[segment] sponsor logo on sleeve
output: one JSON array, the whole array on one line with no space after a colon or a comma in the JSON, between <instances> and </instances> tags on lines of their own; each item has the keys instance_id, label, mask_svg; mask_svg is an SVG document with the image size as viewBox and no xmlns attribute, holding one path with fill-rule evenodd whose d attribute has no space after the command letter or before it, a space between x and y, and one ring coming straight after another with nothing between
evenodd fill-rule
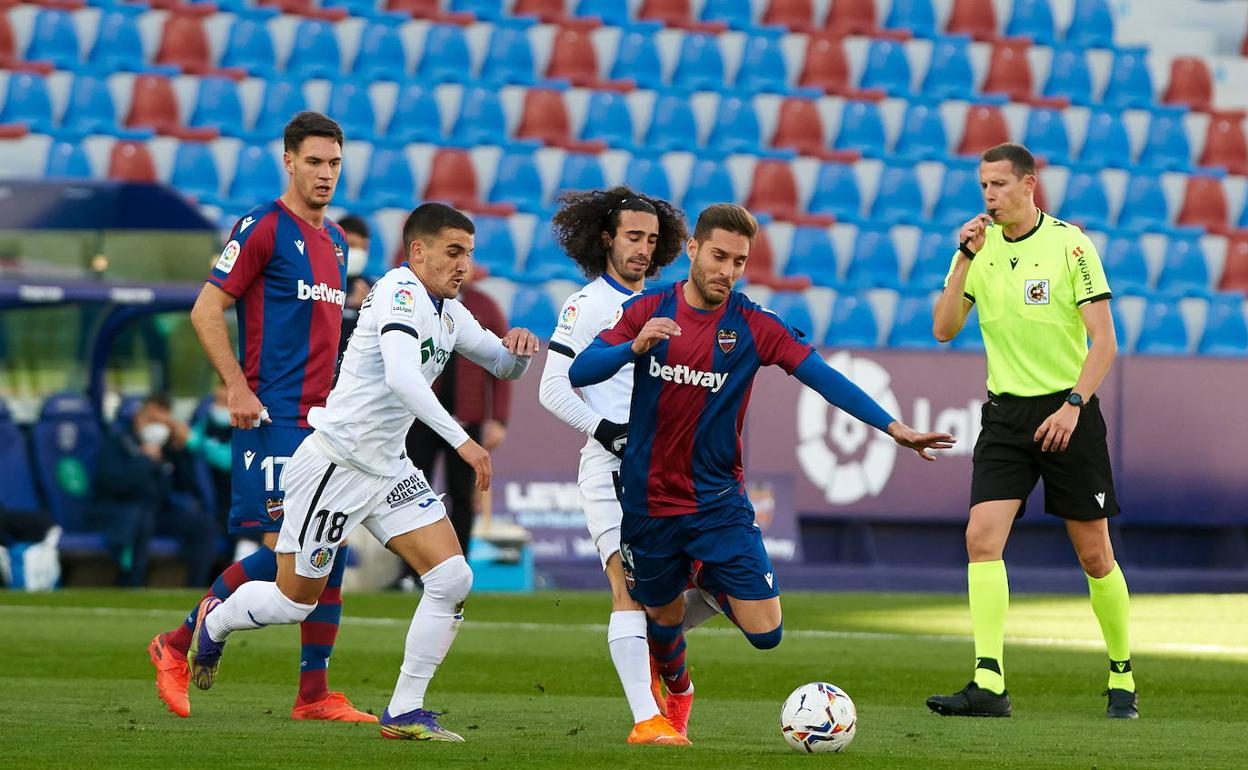
<instances>
[{"instance_id":1,"label":"sponsor logo on sleeve","mask_svg":"<svg viewBox=\"0 0 1248 770\"><path fill-rule=\"evenodd\" d=\"M557 326L557 331L568 333L573 331L579 312L575 304L570 303L561 312Z\"/></svg>"},{"instance_id":2,"label":"sponsor logo on sleeve","mask_svg":"<svg viewBox=\"0 0 1248 770\"><path fill-rule=\"evenodd\" d=\"M215 269L226 274L230 273L237 259L241 252L241 244L236 240L231 240L225 246L215 266Z\"/></svg>"},{"instance_id":3,"label":"sponsor logo on sleeve","mask_svg":"<svg viewBox=\"0 0 1248 770\"><path fill-rule=\"evenodd\" d=\"M455 330L455 322L449 312L445 312L443 315L443 322L448 334L454 334Z\"/></svg>"},{"instance_id":4,"label":"sponsor logo on sleeve","mask_svg":"<svg viewBox=\"0 0 1248 770\"><path fill-rule=\"evenodd\" d=\"M392 313L409 316L410 317L414 315L414 310L415 296L412 291L404 288L399 288L394 294L392 298L391 309Z\"/></svg>"}]
</instances>

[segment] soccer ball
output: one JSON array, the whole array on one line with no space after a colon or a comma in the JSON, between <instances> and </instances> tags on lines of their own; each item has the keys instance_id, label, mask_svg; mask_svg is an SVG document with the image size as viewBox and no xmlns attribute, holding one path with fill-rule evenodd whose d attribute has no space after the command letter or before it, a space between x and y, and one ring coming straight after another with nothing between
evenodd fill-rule
<instances>
[{"instance_id":1,"label":"soccer ball","mask_svg":"<svg viewBox=\"0 0 1248 770\"><path fill-rule=\"evenodd\" d=\"M856 732L857 718L855 704L844 691L834 685L822 682L814 682L800 686L787 698L782 707L780 720L781 732L786 741L794 750L812 753L841 752L852 742Z\"/></svg>"}]
</instances>

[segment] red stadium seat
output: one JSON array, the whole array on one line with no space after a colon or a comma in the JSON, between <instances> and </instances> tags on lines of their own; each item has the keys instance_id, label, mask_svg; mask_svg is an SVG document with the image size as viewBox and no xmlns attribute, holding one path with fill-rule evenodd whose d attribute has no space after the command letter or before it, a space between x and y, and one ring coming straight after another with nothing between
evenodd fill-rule
<instances>
[{"instance_id":1,"label":"red stadium seat","mask_svg":"<svg viewBox=\"0 0 1248 770\"><path fill-rule=\"evenodd\" d=\"M597 55L592 38L592 30L601 26L597 19L571 19L561 26L555 36L546 76L550 78L567 80L575 86L603 90L631 90L636 85L630 80L603 80L600 76Z\"/></svg>"},{"instance_id":2,"label":"red stadium seat","mask_svg":"<svg viewBox=\"0 0 1248 770\"><path fill-rule=\"evenodd\" d=\"M0 70L7 70L42 73L47 75L55 69L54 63L49 61L29 61L21 59L19 55L8 17L8 12L0 2Z\"/></svg>"},{"instance_id":3,"label":"red stadium seat","mask_svg":"<svg viewBox=\"0 0 1248 770\"><path fill-rule=\"evenodd\" d=\"M561 23L567 16L564 5L564 0L517 0L510 14L517 16L535 16L547 23Z\"/></svg>"},{"instance_id":4,"label":"red stadium seat","mask_svg":"<svg viewBox=\"0 0 1248 770\"><path fill-rule=\"evenodd\" d=\"M760 225L751 247L745 270L745 277L749 282L781 290L799 291L808 288L812 282L807 276L779 276L775 274L774 258L765 225Z\"/></svg>"},{"instance_id":5,"label":"red stadium seat","mask_svg":"<svg viewBox=\"0 0 1248 770\"><path fill-rule=\"evenodd\" d=\"M386 7L388 11L409 14L415 18L439 22L466 25L473 23L475 16L469 12L460 12L452 13L442 11L442 0L388 0Z\"/></svg>"},{"instance_id":6,"label":"red stadium seat","mask_svg":"<svg viewBox=\"0 0 1248 770\"><path fill-rule=\"evenodd\" d=\"M1209 68L1203 59L1198 57L1177 57L1172 60L1169 84L1162 98L1162 103L1173 104L1183 104L1199 111L1207 111L1211 109L1213 94L1213 81Z\"/></svg>"},{"instance_id":7,"label":"red stadium seat","mask_svg":"<svg viewBox=\"0 0 1248 770\"><path fill-rule=\"evenodd\" d=\"M1225 266L1219 285L1220 289L1224 290L1248 292L1248 231L1239 231L1231 237L1228 243Z\"/></svg>"},{"instance_id":8,"label":"red stadium seat","mask_svg":"<svg viewBox=\"0 0 1248 770\"><path fill-rule=\"evenodd\" d=\"M1248 144L1243 127L1244 112L1224 112L1213 114L1207 130L1204 147L1199 163L1203 166L1225 167L1232 174L1242 175L1248 174Z\"/></svg>"},{"instance_id":9,"label":"red stadium seat","mask_svg":"<svg viewBox=\"0 0 1248 770\"><path fill-rule=\"evenodd\" d=\"M825 27L843 34L871 34L879 30L877 19L875 0L833 0L831 8L828 13Z\"/></svg>"},{"instance_id":10,"label":"red stadium seat","mask_svg":"<svg viewBox=\"0 0 1248 770\"><path fill-rule=\"evenodd\" d=\"M998 34L994 0L955 0L945 31L950 34L967 34L977 40L990 41L995 40Z\"/></svg>"},{"instance_id":11,"label":"red stadium seat","mask_svg":"<svg viewBox=\"0 0 1248 770\"><path fill-rule=\"evenodd\" d=\"M850 72L849 63L844 47L844 42L841 37L827 34L811 35L808 44L804 67L798 82L802 86L822 89L825 93L841 95L850 91Z\"/></svg>"},{"instance_id":12,"label":"red stadium seat","mask_svg":"<svg viewBox=\"0 0 1248 770\"><path fill-rule=\"evenodd\" d=\"M561 90L532 88L526 92L522 116L515 136L520 139L536 139L545 144L564 148L574 152L587 153L597 153L605 150L607 146L604 142L574 140L571 135L570 120Z\"/></svg>"},{"instance_id":13,"label":"red stadium seat","mask_svg":"<svg viewBox=\"0 0 1248 770\"><path fill-rule=\"evenodd\" d=\"M961 155L978 155L988 148L1010 141L1009 130L1002 111L995 105L972 105L967 112L963 136L957 152Z\"/></svg>"},{"instance_id":14,"label":"red stadium seat","mask_svg":"<svg viewBox=\"0 0 1248 770\"><path fill-rule=\"evenodd\" d=\"M982 88L983 92L989 94L1004 94L1012 101L1029 101L1033 91L1033 79L1027 52L1030 46L1029 40L1025 38L1015 38L1007 40L999 40L993 46L988 73Z\"/></svg>"},{"instance_id":15,"label":"red stadium seat","mask_svg":"<svg viewBox=\"0 0 1248 770\"><path fill-rule=\"evenodd\" d=\"M156 63L176 66L188 74L201 75L211 73L218 73L241 79L246 76L245 70L217 70L212 61L210 43L203 25L202 13L177 11L169 15L164 26L159 50L156 56Z\"/></svg>"},{"instance_id":16,"label":"red stadium seat","mask_svg":"<svg viewBox=\"0 0 1248 770\"><path fill-rule=\"evenodd\" d=\"M803 155L819 155L826 148L826 138L821 116L814 100L800 97L789 97L782 102L778 111L777 126L772 142L773 147L794 150Z\"/></svg>"},{"instance_id":17,"label":"red stadium seat","mask_svg":"<svg viewBox=\"0 0 1248 770\"><path fill-rule=\"evenodd\" d=\"M429 179L423 196L424 200L443 201L452 206L480 214L507 216L515 212L515 207L509 204L486 204L480 200L474 166L469 151L455 148L442 148L436 152L430 165Z\"/></svg>"},{"instance_id":18,"label":"red stadium seat","mask_svg":"<svg viewBox=\"0 0 1248 770\"><path fill-rule=\"evenodd\" d=\"M752 186L745 205L751 211L769 214L780 220L791 221L796 215L799 209L799 196L796 179L788 162L784 160L772 159L759 160L755 167Z\"/></svg>"},{"instance_id":19,"label":"red stadium seat","mask_svg":"<svg viewBox=\"0 0 1248 770\"><path fill-rule=\"evenodd\" d=\"M767 25L783 26L796 31L809 30L815 26L813 0L771 0L764 14L762 24Z\"/></svg>"},{"instance_id":20,"label":"red stadium seat","mask_svg":"<svg viewBox=\"0 0 1248 770\"><path fill-rule=\"evenodd\" d=\"M1200 226L1213 233L1224 233L1228 231L1229 207L1221 180L1217 177L1194 175L1188 177L1182 207L1176 223L1181 226L1190 225Z\"/></svg>"},{"instance_id":21,"label":"red stadium seat","mask_svg":"<svg viewBox=\"0 0 1248 770\"><path fill-rule=\"evenodd\" d=\"M132 141L118 141L111 150L107 178L133 182L156 182L156 172L153 160L142 142Z\"/></svg>"},{"instance_id":22,"label":"red stadium seat","mask_svg":"<svg viewBox=\"0 0 1248 770\"><path fill-rule=\"evenodd\" d=\"M217 138L218 130L210 128L186 128L180 121L176 95L171 80L162 75L148 73L137 76L134 81L130 109L125 122L127 128L149 128L159 133L183 139L206 141Z\"/></svg>"}]
</instances>

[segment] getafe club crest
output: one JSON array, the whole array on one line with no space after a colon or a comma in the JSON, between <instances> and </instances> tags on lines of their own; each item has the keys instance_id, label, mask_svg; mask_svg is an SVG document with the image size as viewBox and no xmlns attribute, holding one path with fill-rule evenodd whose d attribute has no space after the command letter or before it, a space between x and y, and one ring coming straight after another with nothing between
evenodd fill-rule
<instances>
[{"instance_id":1,"label":"getafe club crest","mask_svg":"<svg viewBox=\"0 0 1248 770\"><path fill-rule=\"evenodd\" d=\"M717 333L717 342L719 347L724 354L730 353L735 347L738 336L736 330L730 330L720 329Z\"/></svg>"},{"instance_id":2,"label":"getafe club crest","mask_svg":"<svg viewBox=\"0 0 1248 770\"><path fill-rule=\"evenodd\" d=\"M309 561L313 568L320 569L330 564L334 555L334 549L329 547L322 547L315 550L310 556Z\"/></svg>"}]
</instances>

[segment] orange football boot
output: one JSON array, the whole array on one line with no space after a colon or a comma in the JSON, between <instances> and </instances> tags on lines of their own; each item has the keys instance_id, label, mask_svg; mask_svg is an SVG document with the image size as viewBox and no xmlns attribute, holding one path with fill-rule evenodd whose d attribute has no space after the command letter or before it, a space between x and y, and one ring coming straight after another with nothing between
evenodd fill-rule
<instances>
[{"instance_id":1,"label":"orange football boot","mask_svg":"<svg viewBox=\"0 0 1248 770\"><path fill-rule=\"evenodd\" d=\"M375 723L379 721L377 716L356 709L342 692L331 692L321 700L309 703L297 705L292 709L291 718L295 720L314 720L337 721L360 723Z\"/></svg>"},{"instance_id":2,"label":"orange football boot","mask_svg":"<svg viewBox=\"0 0 1248 770\"><path fill-rule=\"evenodd\" d=\"M687 745L691 745L689 739L679 732L676 728L667 718L660 714L635 724L627 739L627 743L634 744Z\"/></svg>"},{"instance_id":3,"label":"orange football boot","mask_svg":"<svg viewBox=\"0 0 1248 770\"><path fill-rule=\"evenodd\" d=\"M161 633L154 637L149 644L148 649L150 659L156 670L156 687L158 695L172 713L183 718L190 716L188 663L185 654L167 645L167 633Z\"/></svg>"},{"instance_id":4,"label":"orange football boot","mask_svg":"<svg viewBox=\"0 0 1248 770\"><path fill-rule=\"evenodd\" d=\"M667 715L671 723L682 736L686 735L691 708L694 697L694 692L691 688L686 694L676 694L669 692L667 698Z\"/></svg>"}]
</instances>

